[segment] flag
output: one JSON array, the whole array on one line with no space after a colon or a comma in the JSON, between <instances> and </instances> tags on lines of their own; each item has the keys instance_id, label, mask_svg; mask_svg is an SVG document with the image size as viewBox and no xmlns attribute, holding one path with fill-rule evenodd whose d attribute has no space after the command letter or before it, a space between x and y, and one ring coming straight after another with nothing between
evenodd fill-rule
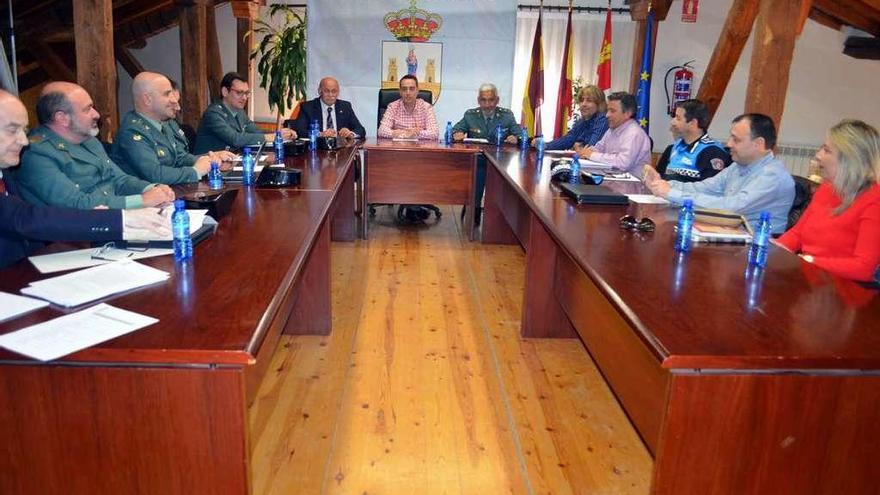
<instances>
[{"instance_id":1,"label":"flag","mask_svg":"<svg viewBox=\"0 0 880 495\"><path fill-rule=\"evenodd\" d=\"M639 76L639 82L636 96L637 106L636 119L640 126L648 133L649 127L649 121L651 77L652 59L651 61L652 35L654 18L653 13L649 8L646 25L643 53Z\"/></svg>"},{"instance_id":2,"label":"flag","mask_svg":"<svg viewBox=\"0 0 880 495\"><path fill-rule=\"evenodd\" d=\"M523 126L531 135L535 136L541 134L541 121L540 108L543 102L543 67L542 44L542 10L539 9L539 16L531 53L529 69L523 100L522 117L521 121Z\"/></svg>"},{"instance_id":3,"label":"flag","mask_svg":"<svg viewBox=\"0 0 880 495\"><path fill-rule=\"evenodd\" d=\"M606 17L604 34L597 67L597 86L604 91L611 88L611 65L612 45L611 8L609 4Z\"/></svg>"},{"instance_id":4,"label":"flag","mask_svg":"<svg viewBox=\"0 0 880 495\"><path fill-rule=\"evenodd\" d=\"M572 36L572 10L570 1L565 39L562 65L558 92L556 114L556 120L554 132L554 138L557 138L565 134L568 130L568 122L571 116L572 102Z\"/></svg>"}]
</instances>

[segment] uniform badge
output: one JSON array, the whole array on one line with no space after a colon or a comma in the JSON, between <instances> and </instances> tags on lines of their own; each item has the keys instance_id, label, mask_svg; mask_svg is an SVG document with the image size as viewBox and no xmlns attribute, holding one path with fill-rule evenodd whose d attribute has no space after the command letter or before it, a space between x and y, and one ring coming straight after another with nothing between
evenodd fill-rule
<instances>
[{"instance_id":1,"label":"uniform badge","mask_svg":"<svg viewBox=\"0 0 880 495\"><path fill-rule=\"evenodd\" d=\"M722 170L724 167L724 162L722 159L718 158L714 158L710 160L711 165L714 170Z\"/></svg>"},{"instance_id":2,"label":"uniform badge","mask_svg":"<svg viewBox=\"0 0 880 495\"><path fill-rule=\"evenodd\" d=\"M57 148L63 150L66 148L64 143L62 142L57 144Z\"/></svg>"},{"instance_id":3,"label":"uniform badge","mask_svg":"<svg viewBox=\"0 0 880 495\"><path fill-rule=\"evenodd\" d=\"M142 140L142 136L138 134L133 134L132 139L135 141L140 141Z\"/></svg>"},{"instance_id":4,"label":"uniform badge","mask_svg":"<svg viewBox=\"0 0 880 495\"><path fill-rule=\"evenodd\" d=\"M160 157L164 157L165 155L166 154L164 149L160 148L157 151L158 156Z\"/></svg>"}]
</instances>

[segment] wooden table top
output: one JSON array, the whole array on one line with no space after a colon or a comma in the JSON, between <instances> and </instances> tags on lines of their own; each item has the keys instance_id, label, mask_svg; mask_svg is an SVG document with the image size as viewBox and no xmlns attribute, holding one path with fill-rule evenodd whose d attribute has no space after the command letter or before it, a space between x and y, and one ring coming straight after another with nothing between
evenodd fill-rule
<instances>
[{"instance_id":1,"label":"wooden table top","mask_svg":"<svg viewBox=\"0 0 880 495\"><path fill-rule=\"evenodd\" d=\"M737 369L880 369L880 292L831 275L777 246L770 246L768 267L759 274L747 273L747 245L694 244L692 251L680 257L673 249L677 210L666 206L634 204L628 206L601 206L579 205L561 195L555 184L551 185L548 158L541 169L535 166L534 152L518 152L513 148L486 148L486 154L539 217L552 235L638 332L666 368ZM654 219L657 227L654 233L636 233L618 228L618 219L625 214ZM621 192L645 193L642 183L606 181L606 185Z\"/></svg>"},{"instance_id":2,"label":"wooden table top","mask_svg":"<svg viewBox=\"0 0 880 495\"><path fill-rule=\"evenodd\" d=\"M158 318L158 323L63 358L58 361L141 363L145 362L210 364L219 363L244 364L252 361L259 345L280 304L295 282L330 208L336 190L350 167L357 148L346 148L333 153L321 151L286 160L287 165L303 169L303 179L300 188L270 189L240 188L231 212L221 220L215 234L194 247L194 257L190 266L177 265L169 255L138 261L172 274L167 281L126 294L113 296L105 300L108 304ZM15 293L32 281L57 275L40 275L26 259L1 271L0 290ZM51 306L0 324L0 335L62 315L68 311ZM0 361L32 361L19 355L0 348ZM83 245L55 244L51 250L79 248ZM207 188L201 183L182 187L186 190Z\"/></svg>"},{"instance_id":3,"label":"wooden table top","mask_svg":"<svg viewBox=\"0 0 880 495\"><path fill-rule=\"evenodd\" d=\"M405 151L434 151L452 153L470 153L472 154L481 152L485 146L471 143L454 143L447 145L443 142L436 140L398 141L388 138L369 138L363 144L364 149L368 151L372 150Z\"/></svg>"}]
</instances>

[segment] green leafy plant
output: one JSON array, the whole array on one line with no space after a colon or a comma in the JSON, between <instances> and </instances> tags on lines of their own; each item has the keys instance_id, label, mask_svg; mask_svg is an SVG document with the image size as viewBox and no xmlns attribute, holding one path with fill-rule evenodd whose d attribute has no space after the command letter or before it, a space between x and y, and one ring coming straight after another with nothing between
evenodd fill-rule
<instances>
[{"instance_id":1,"label":"green leafy plant","mask_svg":"<svg viewBox=\"0 0 880 495\"><path fill-rule=\"evenodd\" d=\"M269 11L270 20L280 13L284 15L284 21L279 29L263 20L256 20L254 34L263 36L258 46L251 54L249 58L254 59L259 56L257 70L260 76L260 87L267 90L270 109L278 109L278 123L289 108L293 108L295 100L305 99L306 71L306 17L296 12L291 6L284 4L272 4Z\"/></svg>"}]
</instances>

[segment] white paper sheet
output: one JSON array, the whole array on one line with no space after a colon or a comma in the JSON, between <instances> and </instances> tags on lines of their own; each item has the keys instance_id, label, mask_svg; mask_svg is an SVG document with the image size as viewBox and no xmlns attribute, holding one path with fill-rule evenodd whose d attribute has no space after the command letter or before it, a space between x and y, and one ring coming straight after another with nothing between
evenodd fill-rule
<instances>
[{"instance_id":1,"label":"white paper sheet","mask_svg":"<svg viewBox=\"0 0 880 495\"><path fill-rule=\"evenodd\" d=\"M469 143L488 144L490 140L483 138L464 138L463 141L465 143Z\"/></svg>"},{"instance_id":2,"label":"white paper sheet","mask_svg":"<svg viewBox=\"0 0 880 495\"><path fill-rule=\"evenodd\" d=\"M262 154L259 158L258 162L263 162L267 160L268 156L267 154ZM240 155L236 155L234 159L231 161L236 162L241 162L242 160L242 156ZM237 166L233 168L235 169L233 170L241 170L241 166Z\"/></svg>"},{"instance_id":3,"label":"white paper sheet","mask_svg":"<svg viewBox=\"0 0 880 495\"><path fill-rule=\"evenodd\" d=\"M670 204L667 200L663 198L648 194L626 194L630 201L635 203L646 204Z\"/></svg>"},{"instance_id":4,"label":"white paper sheet","mask_svg":"<svg viewBox=\"0 0 880 495\"><path fill-rule=\"evenodd\" d=\"M48 302L40 300L8 293L4 292L0 292L0 322L17 317L43 307L48 306Z\"/></svg>"},{"instance_id":5,"label":"white paper sheet","mask_svg":"<svg viewBox=\"0 0 880 495\"><path fill-rule=\"evenodd\" d=\"M98 257L92 257L100 248L90 248L29 257L29 260L40 273L44 274L101 265L125 259L134 260L173 254L173 249L151 248L142 251L138 251L114 248L109 248L102 251Z\"/></svg>"},{"instance_id":6,"label":"white paper sheet","mask_svg":"<svg viewBox=\"0 0 880 495\"><path fill-rule=\"evenodd\" d=\"M169 273L129 260L125 260L94 267L63 275L33 282L27 287L20 290L24 294L40 298L65 307L74 307L118 293L164 281L169 277Z\"/></svg>"},{"instance_id":7,"label":"white paper sheet","mask_svg":"<svg viewBox=\"0 0 880 495\"><path fill-rule=\"evenodd\" d=\"M0 336L0 345L10 350L41 361L49 361L131 332L157 322L157 319L121 309L102 303L75 313L67 315Z\"/></svg>"}]
</instances>

